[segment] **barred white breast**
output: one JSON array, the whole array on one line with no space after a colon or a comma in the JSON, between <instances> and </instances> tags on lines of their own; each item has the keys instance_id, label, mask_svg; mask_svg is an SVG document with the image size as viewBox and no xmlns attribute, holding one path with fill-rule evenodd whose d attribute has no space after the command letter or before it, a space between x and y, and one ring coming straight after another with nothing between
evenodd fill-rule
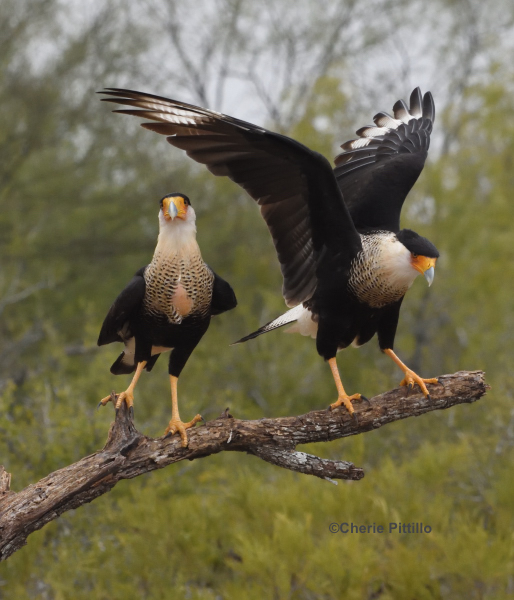
<instances>
[{"instance_id":1,"label":"barred white breast","mask_svg":"<svg viewBox=\"0 0 514 600\"><path fill-rule=\"evenodd\" d=\"M399 241L394 233L387 231L378 231L367 234L361 234L363 248L352 263L350 271L349 286L358 300L373 308L380 308L397 301L404 296L418 274L411 266L411 254L405 246Z\"/></svg>"},{"instance_id":2,"label":"barred white breast","mask_svg":"<svg viewBox=\"0 0 514 600\"><path fill-rule=\"evenodd\" d=\"M144 301L145 312L152 314L165 314L170 323L180 324L185 317L194 314L202 316L208 312L211 302L214 277L212 272L204 262L198 248L197 252L184 254L180 253L170 256L164 256L156 249L153 259L145 271L144 276L146 284L146 291Z\"/></svg>"}]
</instances>

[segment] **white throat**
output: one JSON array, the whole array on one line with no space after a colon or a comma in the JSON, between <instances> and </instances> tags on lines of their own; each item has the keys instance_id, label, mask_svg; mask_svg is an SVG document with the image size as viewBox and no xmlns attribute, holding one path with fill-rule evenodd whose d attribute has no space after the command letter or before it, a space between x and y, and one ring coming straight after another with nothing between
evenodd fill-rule
<instances>
[{"instance_id":1,"label":"white throat","mask_svg":"<svg viewBox=\"0 0 514 600\"><path fill-rule=\"evenodd\" d=\"M391 287L405 290L409 288L415 279L420 273L412 266L412 254L395 236L388 239L381 246L381 251L377 259L377 266L380 271L380 277L385 279Z\"/></svg>"},{"instance_id":2,"label":"white throat","mask_svg":"<svg viewBox=\"0 0 514 600\"><path fill-rule=\"evenodd\" d=\"M166 220L161 209L159 212L159 233L155 252L155 256L159 255L163 258L181 254L186 255L195 254L199 249L196 240L196 216L192 207L188 205L186 219L182 219L176 218L172 220Z\"/></svg>"}]
</instances>

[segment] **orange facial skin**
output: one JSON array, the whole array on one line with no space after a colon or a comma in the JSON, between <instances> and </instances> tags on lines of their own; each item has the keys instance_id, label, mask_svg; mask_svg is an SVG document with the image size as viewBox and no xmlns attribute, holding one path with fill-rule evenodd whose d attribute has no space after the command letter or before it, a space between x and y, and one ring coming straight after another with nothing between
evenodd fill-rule
<instances>
[{"instance_id":1,"label":"orange facial skin","mask_svg":"<svg viewBox=\"0 0 514 600\"><path fill-rule=\"evenodd\" d=\"M413 267L423 275L426 271L432 267L435 267L436 262L438 258L431 258L419 255L412 255L411 262Z\"/></svg>"},{"instance_id":2,"label":"orange facial skin","mask_svg":"<svg viewBox=\"0 0 514 600\"><path fill-rule=\"evenodd\" d=\"M187 215L187 205L184 200L183 196L170 196L163 199L163 210L164 218L168 221L177 218L184 220Z\"/></svg>"}]
</instances>

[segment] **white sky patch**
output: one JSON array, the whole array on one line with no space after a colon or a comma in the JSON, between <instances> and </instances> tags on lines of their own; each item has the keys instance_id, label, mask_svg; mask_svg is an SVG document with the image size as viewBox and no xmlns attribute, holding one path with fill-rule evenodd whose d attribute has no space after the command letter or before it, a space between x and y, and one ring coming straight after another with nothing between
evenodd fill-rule
<instances>
[{"instance_id":1,"label":"white sky patch","mask_svg":"<svg viewBox=\"0 0 514 600\"><path fill-rule=\"evenodd\" d=\"M447 135L438 117L450 102L463 107L461 82L468 86L494 80L490 65L497 64L510 68L510 58L514 53L513 4L497 0L487 3L469 0L464 12L455 4L413 2L388 5L386 11L382 0L353 4L343 0L298 0L293 5L285 0L264 0L258 3L245 2L232 33L227 10L232 4L223 0L198 0L194 3L185 1L147 0L142 3L115 3L112 45L117 37L142 26L153 32L149 47L131 58L131 70L121 70L108 81L92 81L90 72L64 93L71 103L94 87L115 86L141 90L197 104L202 91L206 100L204 107L274 128L273 106L277 107L286 126L302 116L302 103L312 89L319 73L324 50L333 52L330 73L341 77L341 88L348 96L344 119L349 129L338 132L339 144L351 138L356 127L369 123L377 110L390 111L394 102L402 96L406 102L413 87L433 91L436 105L436 120L431 146L431 157L442 149ZM35 26L25 52L31 61L31 68L42 71L60 54L69 41L95 22L106 5L98 0L84 3L79 0L64 0L56 27L63 30L58 37ZM174 23L179 32L191 69L184 68L171 41L170 29ZM330 130L328 119L319 118L313 125L322 132ZM333 44L323 48L322 43L331 30L334 34ZM300 89L304 84L305 93L296 97L292 91ZM374 20L369 18L372 13L381 17Z\"/></svg>"},{"instance_id":2,"label":"white sky patch","mask_svg":"<svg viewBox=\"0 0 514 600\"><path fill-rule=\"evenodd\" d=\"M319 115L315 117L314 116L313 122L314 128L319 131L323 132L328 131L330 131L332 127L329 117L325 115Z\"/></svg>"}]
</instances>

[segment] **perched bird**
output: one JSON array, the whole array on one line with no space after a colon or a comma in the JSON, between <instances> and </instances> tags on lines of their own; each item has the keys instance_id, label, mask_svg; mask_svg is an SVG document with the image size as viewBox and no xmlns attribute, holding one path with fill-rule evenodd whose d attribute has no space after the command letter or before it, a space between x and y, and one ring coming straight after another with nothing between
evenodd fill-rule
<instances>
[{"instance_id":1,"label":"perched bird","mask_svg":"<svg viewBox=\"0 0 514 600\"><path fill-rule=\"evenodd\" d=\"M191 354L209 327L211 317L234 308L238 302L230 285L215 273L203 260L196 239L196 216L188 197L179 193L173 193L160 200L158 241L151 263L137 271L130 282L115 300L104 321L98 339L99 346L115 342L124 342L125 349L111 367L111 372L116 375L135 373L129 387L116 397L116 410L124 401L133 413L134 388L143 370L151 371L161 352L171 351L169 362L172 404L172 416L165 434L179 432L183 447L187 446L187 429L195 425L202 418L198 414L188 423L181 422L178 407L177 386L178 378ZM107 404L112 396L107 396L100 401L99 406Z\"/></svg>"},{"instance_id":2,"label":"perched bird","mask_svg":"<svg viewBox=\"0 0 514 600\"><path fill-rule=\"evenodd\" d=\"M334 409L342 404L353 414L352 400L362 399L361 394L348 395L342 384L336 362L336 352L352 344L360 347L377 333L380 347L405 373L401 385L418 386L428 397L427 383L437 383L437 379L423 379L407 367L394 353L393 345L403 297L417 275L423 274L430 286L439 253L433 244L413 231L400 228L400 212L406 196L422 171L427 154L434 117L434 104L430 92L422 96L418 87L411 93L409 108L402 100L394 104L392 116L382 112L375 116L374 125L358 129L358 138L342 145L343 152L336 157L334 170L326 158L292 139L235 118L178 101L130 90L110 88L102 93L110 95L105 101L126 105L131 108L114 111L149 119L141 126L166 136L170 144L186 151L191 158L206 165L213 174L227 176L244 188L258 204L271 233L283 275L283 297L291 310L239 341L245 341L294 321L293 330L315 338L318 352L330 365L339 399L330 406Z\"/></svg>"}]
</instances>

